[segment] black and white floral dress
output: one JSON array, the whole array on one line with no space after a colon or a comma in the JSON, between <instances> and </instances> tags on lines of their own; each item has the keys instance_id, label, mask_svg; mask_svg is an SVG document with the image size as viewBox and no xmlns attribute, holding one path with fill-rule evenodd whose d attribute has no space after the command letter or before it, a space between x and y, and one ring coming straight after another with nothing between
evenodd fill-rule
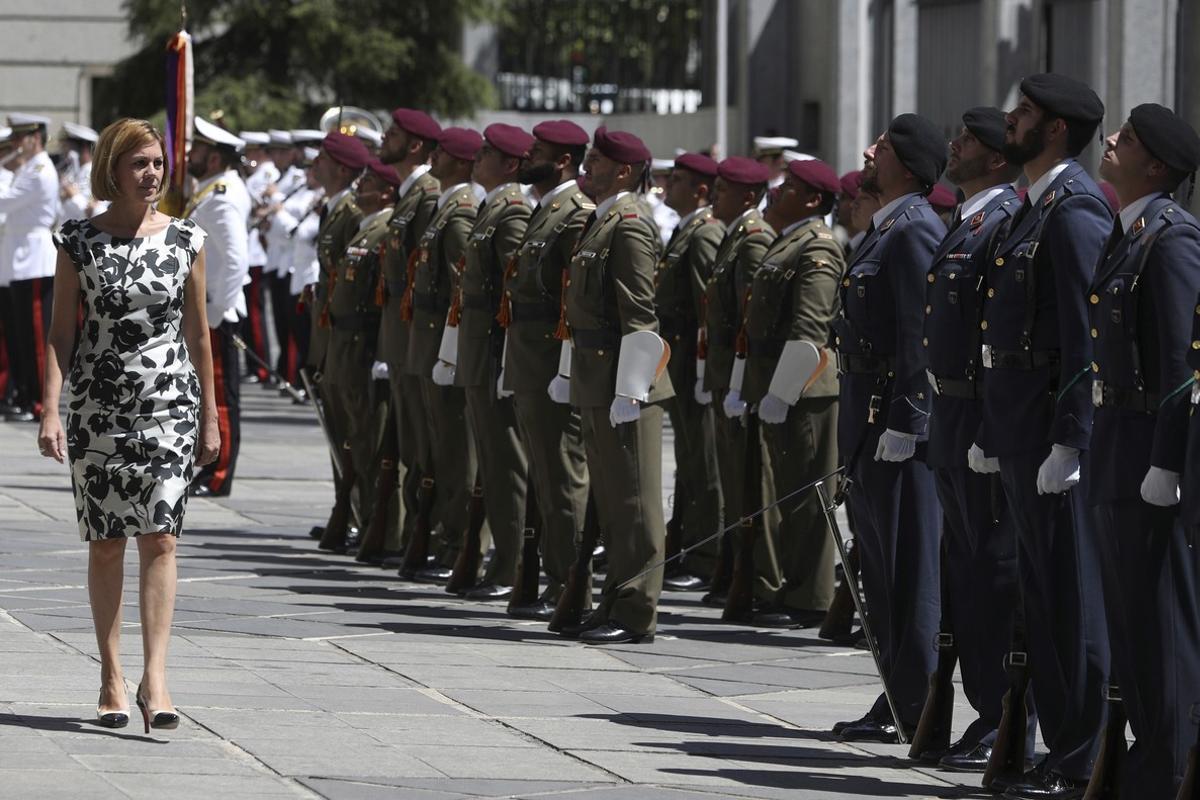
<instances>
[{"instance_id":1,"label":"black and white floral dress","mask_svg":"<svg viewBox=\"0 0 1200 800\"><path fill-rule=\"evenodd\" d=\"M86 541L168 531L177 536L181 531L198 436L199 384L183 337L184 288L206 235L192 221L172 220L162 232L127 240L110 236L84 219L64 222L54 240L70 257L79 275L84 323L68 378L66 437L81 538Z\"/></svg>"}]
</instances>

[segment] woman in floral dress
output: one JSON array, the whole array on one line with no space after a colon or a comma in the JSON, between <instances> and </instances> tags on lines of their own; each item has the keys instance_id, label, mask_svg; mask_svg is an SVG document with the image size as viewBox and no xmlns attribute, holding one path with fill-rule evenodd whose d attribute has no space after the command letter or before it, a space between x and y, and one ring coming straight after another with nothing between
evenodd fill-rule
<instances>
[{"instance_id":1,"label":"woman in floral dress","mask_svg":"<svg viewBox=\"0 0 1200 800\"><path fill-rule=\"evenodd\" d=\"M145 662L136 697L147 727L174 729L178 724L166 683L165 667L176 588L175 538L180 534L193 466L214 461L219 451L211 356L205 312L204 231L188 221L171 218L155 209L165 187L163 138L149 122L127 119L112 124L101 133L93 161L92 194L112 205L95 218L64 222L55 238L59 250L44 378L45 407L38 438L42 455L69 462L81 538L89 544L89 593L101 660L101 689L97 713L101 723L115 728L128 723L128 703L119 655L125 539L136 536L140 563L140 612ZM66 429L57 415L64 372L68 383ZM77 317L82 302L83 325L73 357Z\"/></svg>"}]
</instances>

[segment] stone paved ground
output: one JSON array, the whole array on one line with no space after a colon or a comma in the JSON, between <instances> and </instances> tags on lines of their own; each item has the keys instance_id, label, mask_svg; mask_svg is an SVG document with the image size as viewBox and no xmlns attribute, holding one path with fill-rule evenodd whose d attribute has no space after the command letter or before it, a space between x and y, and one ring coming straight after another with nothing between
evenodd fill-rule
<instances>
[{"instance_id":1,"label":"stone paved ground","mask_svg":"<svg viewBox=\"0 0 1200 800\"><path fill-rule=\"evenodd\" d=\"M180 586L170 664L171 689L184 719L178 731L141 735L140 720L117 732L93 723L99 675L85 587L86 548L79 543L66 469L36 456L34 425L0 425L0 798L275 798L570 798L574 800L709 800L719 798L983 797L945 772L908 767L902 747L836 744L825 732L834 721L859 716L877 692L869 654L826 645L807 632L773 632L722 625L694 594L664 595L658 639L653 644L596 650L552 636L541 625L511 622L497 605L470 603L318 551L305 532L325 517L333 494L320 435L310 412L247 385L243 448L234 496L224 501L192 500L180 549ZM133 548L129 550L125 618L125 675L136 682L141 663ZM954 720L960 729L970 720L961 704Z\"/></svg>"}]
</instances>

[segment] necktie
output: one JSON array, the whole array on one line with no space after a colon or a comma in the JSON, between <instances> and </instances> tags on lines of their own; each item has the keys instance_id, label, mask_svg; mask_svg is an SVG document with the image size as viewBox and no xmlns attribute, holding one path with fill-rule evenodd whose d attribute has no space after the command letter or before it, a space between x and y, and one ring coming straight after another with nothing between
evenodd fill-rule
<instances>
[{"instance_id":1,"label":"necktie","mask_svg":"<svg viewBox=\"0 0 1200 800\"><path fill-rule=\"evenodd\" d=\"M1106 245L1105 252L1106 256L1111 255L1123 238L1125 234L1120 216L1115 217L1113 231Z\"/></svg>"},{"instance_id":2,"label":"necktie","mask_svg":"<svg viewBox=\"0 0 1200 800\"><path fill-rule=\"evenodd\" d=\"M580 239L582 239L597 220L597 216L595 211L592 211L586 219L580 234Z\"/></svg>"},{"instance_id":3,"label":"necktie","mask_svg":"<svg viewBox=\"0 0 1200 800\"><path fill-rule=\"evenodd\" d=\"M1032 211L1032 204L1028 195L1027 195L1024 200L1021 208L1015 216L1013 220L1012 229L1018 228L1027 215Z\"/></svg>"},{"instance_id":4,"label":"necktie","mask_svg":"<svg viewBox=\"0 0 1200 800\"><path fill-rule=\"evenodd\" d=\"M962 224L963 220L962 210L963 208L960 203L956 208L955 212L953 216L949 230L954 231Z\"/></svg>"}]
</instances>

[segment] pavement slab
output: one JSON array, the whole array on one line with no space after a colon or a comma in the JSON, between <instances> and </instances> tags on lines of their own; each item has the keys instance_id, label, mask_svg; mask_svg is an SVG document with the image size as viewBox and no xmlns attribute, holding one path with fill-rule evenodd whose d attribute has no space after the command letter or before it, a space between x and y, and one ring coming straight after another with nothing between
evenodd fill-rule
<instances>
[{"instance_id":1,"label":"pavement slab","mask_svg":"<svg viewBox=\"0 0 1200 800\"><path fill-rule=\"evenodd\" d=\"M142 732L140 716L120 731L101 728L93 719L99 676L87 591L87 545L79 543L66 468L38 456L29 424L0 423L0 661L0 798L329 798L339 800L506 798L593 800L711 800L718 798L980 797L972 779L910 765L901 746L840 744L825 732L835 720L860 716L879 690L869 654L820 641L809 631L758 630L724 624L696 593L664 593L655 643L594 649L550 634L541 624L509 620L501 603L472 603L317 548L307 531L326 520L334 496L327 454L313 412L248 385L244 391L242 454L231 498L191 500L179 551L179 588L169 665L172 695L183 718L179 730ZM136 553L126 549L121 653L130 697L142 669ZM669 427L664 442L664 503L672 491L674 465ZM959 691L954 724L959 731L974 717Z\"/></svg>"}]
</instances>

